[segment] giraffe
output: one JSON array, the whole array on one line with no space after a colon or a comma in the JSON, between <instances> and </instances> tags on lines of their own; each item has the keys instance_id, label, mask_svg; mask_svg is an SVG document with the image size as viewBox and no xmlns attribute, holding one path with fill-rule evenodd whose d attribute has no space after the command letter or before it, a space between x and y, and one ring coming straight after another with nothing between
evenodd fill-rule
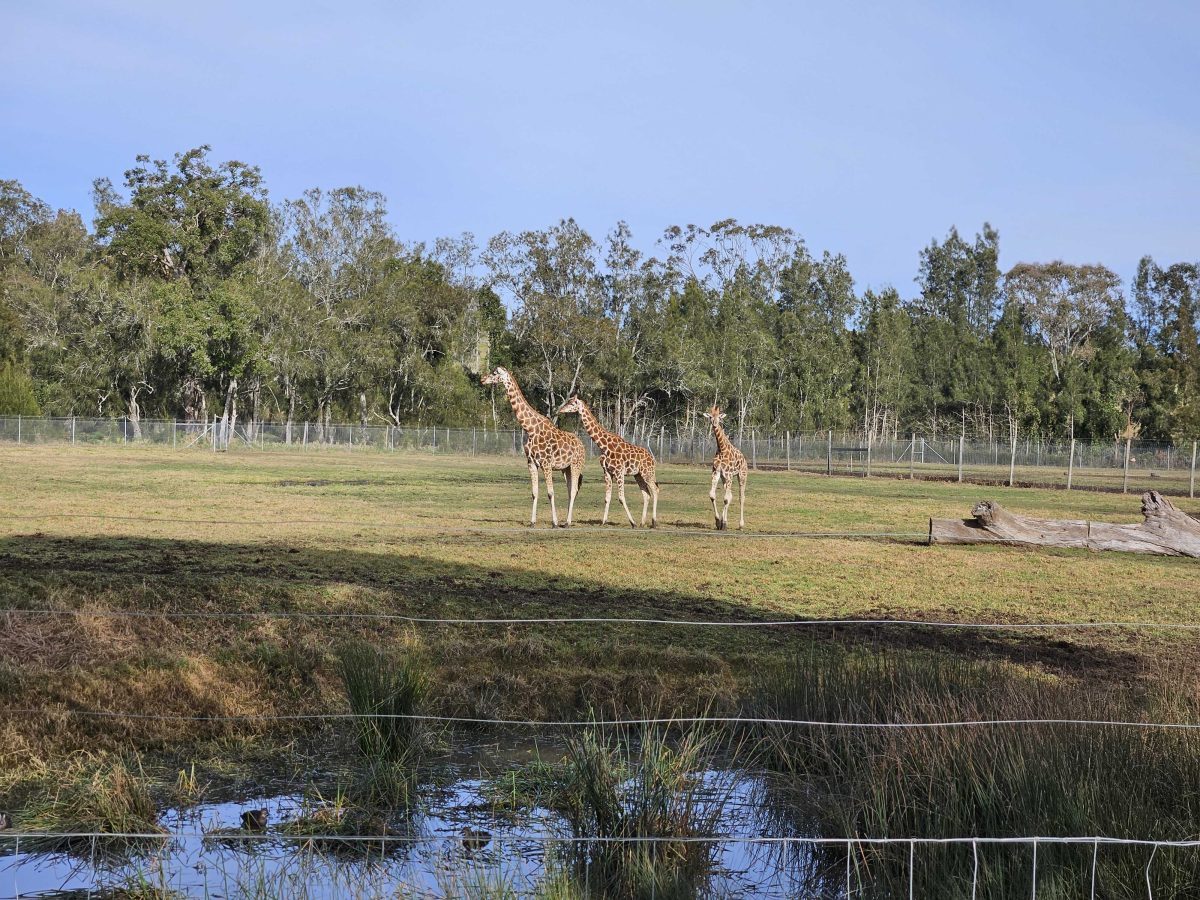
<instances>
[{"instance_id":1,"label":"giraffe","mask_svg":"<svg viewBox=\"0 0 1200 900\"><path fill-rule=\"evenodd\" d=\"M651 529L657 526L657 505L659 490L655 477L655 458L648 449L635 445L604 429L586 404L577 396L573 396L559 409L560 414L573 412L579 414L586 431L601 452L600 460L605 480L605 503L602 524L607 524L612 492L613 480L617 481L619 498L632 527L637 527L625 499L625 476L632 473L644 497L641 524L645 527L647 510L652 501Z\"/></svg>"},{"instance_id":2,"label":"giraffe","mask_svg":"<svg viewBox=\"0 0 1200 900\"><path fill-rule=\"evenodd\" d=\"M743 453L732 445L720 422L726 415L715 405L703 414L710 422L717 444L717 453L712 462L712 481L709 495L713 508L716 530L723 530L727 528L728 512L732 499L732 480L735 476L739 481L740 502L740 519L739 528L745 528L744 511L746 482L748 477L748 465ZM723 509L718 512L717 499L717 485L724 478L725 488Z\"/></svg>"},{"instance_id":3,"label":"giraffe","mask_svg":"<svg viewBox=\"0 0 1200 900\"><path fill-rule=\"evenodd\" d=\"M576 434L559 429L529 404L511 373L503 367L497 367L494 371L480 378L484 385L502 385L518 422L526 435L525 449L531 481L532 508L529 526L536 526L539 493L538 478L539 469L544 476L554 526L558 527L553 478L555 470L565 470L568 495L568 506L564 528L572 524L574 504L582 482L586 453L582 442Z\"/></svg>"}]
</instances>

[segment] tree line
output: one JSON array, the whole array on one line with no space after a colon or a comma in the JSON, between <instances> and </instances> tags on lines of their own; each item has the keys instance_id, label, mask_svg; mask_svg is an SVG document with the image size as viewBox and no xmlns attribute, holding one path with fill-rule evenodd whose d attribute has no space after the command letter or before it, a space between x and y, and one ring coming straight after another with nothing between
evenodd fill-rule
<instances>
[{"instance_id":1,"label":"tree line","mask_svg":"<svg viewBox=\"0 0 1200 900\"><path fill-rule=\"evenodd\" d=\"M1023 262L1001 272L998 232L986 223L972 239L951 230L919 251L914 287L858 291L844 255L812 252L792 228L724 220L707 227L672 226L644 253L623 222L598 239L569 218L543 230L499 233L480 245L468 234L427 244L403 241L390 227L383 195L357 186L309 192L272 204L259 168L237 161L215 163L201 146L162 161L139 156L118 187L105 177L94 181L91 223L74 211L53 210L14 181L0 181L0 414L126 416L136 436L142 417L238 421L252 430L260 423L508 424L508 406L477 378L497 364L513 370L530 400L551 414L573 393L581 393L611 427L635 439L666 429L701 430L703 410L715 402L728 409L730 431L853 429L877 438L913 431L1003 438L1013 431L1045 438L1185 440L1200 434L1200 263L1141 260L1129 289L1104 265Z\"/></svg>"}]
</instances>

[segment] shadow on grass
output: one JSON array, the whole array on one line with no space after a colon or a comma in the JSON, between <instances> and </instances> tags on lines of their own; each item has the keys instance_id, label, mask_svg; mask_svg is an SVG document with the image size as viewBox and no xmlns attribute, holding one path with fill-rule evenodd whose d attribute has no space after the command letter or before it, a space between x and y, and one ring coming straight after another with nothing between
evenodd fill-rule
<instances>
[{"instance_id":1,"label":"shadow on grass","mask_svg":"<svg viewBox=\"0 0 1200 900\"><path fill-rule=\"evenodd\" d=\"M747 623L791 617L742 604L678 590L618 588L570 575L546 576L500 562L484 565L451 562L409 551L383 553L266 543L138 537L63 537L32 534L0 539L0 609L57 605L134 609L150 612L244 612L377 613L437 618L557 618L590 617L674 619ZM710 653L740 669L737 660L754 667L766 655L788 653L815 640L893 649L913 648L1041 666L1060 673L1121 680L1144 673L1150 661L1151 642L1104 642L1097 633L953 628L913 625L864 625L842 624L727 629L636 625L538 625L523 629L573 644L608 628L621 633L624 642L653 648L680 647ZM322 590L339 588L337 606ZM476 626L456 626L466 638ZM0 638L0 663L7 653Z\"/></svg>"}]
</instances>

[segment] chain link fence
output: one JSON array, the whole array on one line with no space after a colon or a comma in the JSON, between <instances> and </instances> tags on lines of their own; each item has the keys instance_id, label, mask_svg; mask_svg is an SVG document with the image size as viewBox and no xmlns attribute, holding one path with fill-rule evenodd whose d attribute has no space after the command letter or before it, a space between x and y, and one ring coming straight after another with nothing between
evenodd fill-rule
<instances>
[{"instance_id":1,"label":"chain link fence","mask_svg":"<svg viewBox=\"0 0 1200 900\"><path fill-rule=\"evenodd\" d=\"M1117 441L1109 443L1051 442L1029 439L1012 442L969 440L956 436L934 438L917 434L872 440L853 432L790 432L770 434L749 430L734 437L753 469L796 471L860 477L870 476L1118 491L1138 493L1152 488L1169 495L1196 496L1197 441L1178 445L1140 441ZM419 452L467 455L522 455L524 434L517 429L299 423L248 423L226 429L218 419L205 424L163 420L140 420L67 417L0 417L0 444L140 445L203 450L317 452L331 448L387 452ZM673 432L662 428L645 441L662 463L708 465L716 447L709 432ZM597 450L585 434L580 435L592 455Z\"/></svg>"}]
</instances>

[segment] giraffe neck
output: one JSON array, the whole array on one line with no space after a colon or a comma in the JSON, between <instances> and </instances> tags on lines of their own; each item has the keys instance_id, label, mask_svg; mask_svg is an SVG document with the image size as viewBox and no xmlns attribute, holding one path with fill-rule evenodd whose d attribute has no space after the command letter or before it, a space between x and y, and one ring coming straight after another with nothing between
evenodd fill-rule
<instances>
[{"instance_id":1,"label":"giraffe neck","mask_svg":"<svg viewBox=\"0 0 1200 900\"><path fill-rule=\"evenodd\" d=\"M580 417L585 430L596 445L603 448L611 443L611 433L604 429L589 408L581 401Z\"/></svg>"},{"instance_id":2,"label":"giraffe neck","mask_svg":"<svg viewBox=\"0 0 1200 900\"><path fill-rule=\"evenodd\" d=\"M727 436L723 428L718 422L713 422L713 429L719 453L724 453L733 448Z\"/></svg>"},{"instance_id":3,"label":"giraffe neck","mask_svg":"<svg viewBox=\"0 0 1200 900\"><path fill-rule=\"evenodd\" d=\"M529 433L541 422L546 421L545 417L536 411L524 396L515 379L510 375L509 379L505 386L505 392L518 423L525 432Z\"/></svg>"}]
</instances>

